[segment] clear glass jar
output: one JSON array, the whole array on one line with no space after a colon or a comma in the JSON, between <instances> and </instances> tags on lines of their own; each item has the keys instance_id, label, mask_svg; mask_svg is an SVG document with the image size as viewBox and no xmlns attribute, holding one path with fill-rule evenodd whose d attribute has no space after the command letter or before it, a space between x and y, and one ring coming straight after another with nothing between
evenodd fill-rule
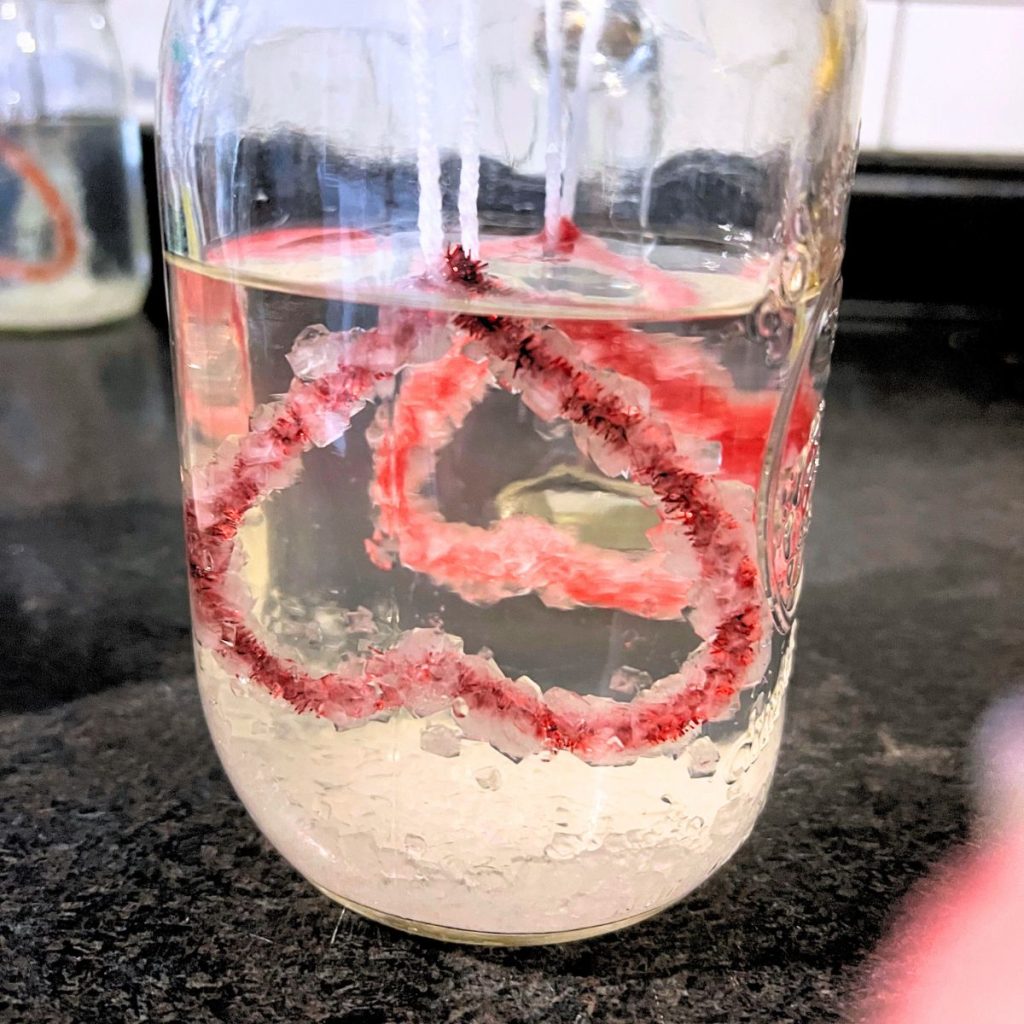
<instances>
[{"instance_id":1,"label":"clear glass jar","mask_svg":"<svg viewBox=\"0 0 1024 1024\"><path fill-rule=\"evenodd\" d=\"M470 942L531 943L581 938L639 920L679 900L724 863L748 835L765 800L779 749L825 385L834 335L845 210L855 160L861 9L848 0L383 0L368 7L300 0L287 4L176 1L165 38L159 135L199 684L212 736L235 787L257 823L288 860L326 894L370 917L409 930Z\"/></svg>"},{"instance_id":2,"label":"clear glass jar","mask_svg":"<svg viewBox=\"0 0 1024 1024\"><path fill-rule=\"evenodd\" d=\"M127 82L102 0L3 0L0 4L0 330L46 330L88 327L132 316L140 311L149 287L151 271L142 180L139 126L128 114Z\"/></svg>"}]
</instances>

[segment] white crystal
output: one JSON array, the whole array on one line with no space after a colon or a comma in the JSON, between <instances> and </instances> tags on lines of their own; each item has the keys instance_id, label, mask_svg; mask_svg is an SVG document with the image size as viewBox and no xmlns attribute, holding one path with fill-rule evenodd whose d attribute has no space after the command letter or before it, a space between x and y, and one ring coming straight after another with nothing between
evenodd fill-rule
<instances>
[{"instance_id":1,"label":"white crystal","mask_svg":"<svg viewBox=\"0 0 1024 1024\"><path fill-rule=\"evenodd\" d=\"M686 754L689 774L693 778L706 778L715 774L721 756L717 747L709 737L703 736L695 740L689 747Z\"/></svg>"},{"instance_id":2,"label":"white crystal","mask_svg":"<svg viewBox=\"0 0 1024 1024\"><path fill-rule=\"evenodd\" d=\"M459 731L438 723L434 723L424 728L420 741L420 746L423 751L445 758L459 757L461 746L461 735Z\"/></svg>"},{"instance_id":3,"label":"white crystal","mask_svg":"<svg viewBox=\"0 0 1024 1024\"><path fill-rule=\"evenodd\" d=\"M294 343L292 349L286 357L295 375L305 380L314 380L337 368L343 345L343 336L329 332L325 325L319 324L308 327L299 334Z\"/></svg>"},{"instance_id":4,"label":"white crystal","mask_svg":"<svg viewBox=\"0 0 1024 1024\"><path fill-rule=\"evenodd\" d=\"M499 789L502 781L500 772L494 768L484 768L477 771L474 776L478 785L483 789L489 791L493 791Z\"/></svg>"},{"instance_id":5,"label":"white crystal","mask_svg":"<svg viewBox=\"0 0 1024 1024\"><path fill-rule=\"evenodd\" d=\"M636 696L640 692L649 688L652 684L653 680L649 673L626 666L622 666L614 672L609 683L609 689L615 693L630 697Z\"/></svg>"}]
</instances>

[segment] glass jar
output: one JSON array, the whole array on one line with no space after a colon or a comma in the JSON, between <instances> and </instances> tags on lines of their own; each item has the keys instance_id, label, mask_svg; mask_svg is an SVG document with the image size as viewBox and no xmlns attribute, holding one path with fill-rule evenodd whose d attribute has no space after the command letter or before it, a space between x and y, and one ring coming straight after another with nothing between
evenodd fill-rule
<instances>
[{"instance_id":1,"label":"glass jar","mask_svg":"<svg viewBox=\"0 0 1024 1024\"><path fill-rule=\"evenodd\" d=\"M845 210L855 160L861 9L848 0L383 0L368 7L300 0L287 4L176 0L165 35L159 139L184 471L188 554L199 683L209 725L224 767L255 821L286 858L325 894L375 921L460 941L527 944L586 937L642 919L679 900L726 862L750 832L765 800L779 750L825 385L834 335Z\"/></svg>"},{"instance_id":2,"label":"glass jar","mask_svg":"<svg viewBox=\"0 0 1024 1024\"><path fill-rule=\"evenodd\" d=\"M127 86L119 55L102 0L1 0L0 5L0 330L47 330L95 326L139 313L148 290L151 271L142 180L139 126L127 113Z\"/></svg>"}]
</instances>

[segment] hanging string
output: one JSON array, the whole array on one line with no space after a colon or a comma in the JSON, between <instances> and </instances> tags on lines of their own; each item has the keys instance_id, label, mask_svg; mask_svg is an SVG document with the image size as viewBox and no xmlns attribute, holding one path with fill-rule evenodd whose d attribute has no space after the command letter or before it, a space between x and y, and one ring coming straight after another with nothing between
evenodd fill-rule
<instances>
[{"instance_id":1,"label":"hanging string","mask_svg":"<svg viewBox=\"0 0 1024 1024\"><path fill-rule=\"evenodd\" d=\"M561 214L561 181L563 156L562 117L563 29L562 0L546 0L545 13L545 39L548 67L547 138L545 184L545 236L550 247L558 241Z\"/></svg>"},{"instance_id":2,"label":"hanging string","mask_svg":"<svg viewBox=\"0 0 1024 1024\"><path fill-rule=\"evenodd\" d=\"M463 91L465 99L460 146L460 174L459 211L462 247L467 255L476 258L480 253L478 201L480 170L479 113L477 98L477 74L479 55L479 33L478 0L461 0L459 45L463 78Z\"/></svg>"},{"instance_id":3,"label":"hanging string","mask_svg":"<svg viewBox=\"0 0 1024 1024\"><path fill-rule=\"evenodd\" d=\"M570 133L562 192L561 216L572 219L575 211L581 161L586 149L588 137L589 94L595 60L605 20L604 4L599 0L585 0L585 24L580 45L575 88L571 105Z\"/></svg>"},{"instance_id":4,"label":"hanging string","mask_svg":"<svg viewBox=\"0 0 1024 1024\"><path fill-rule=\"evenodd\" d=\"M410 23L410 61L417 116L417 168L419 192L418 228L420 245L428 271L437 268L443 252L442 196L440 182L440 161L433 119L434 91L429 65L428 26L423 0L407 0Z\"/></svg>"}]
</instances>

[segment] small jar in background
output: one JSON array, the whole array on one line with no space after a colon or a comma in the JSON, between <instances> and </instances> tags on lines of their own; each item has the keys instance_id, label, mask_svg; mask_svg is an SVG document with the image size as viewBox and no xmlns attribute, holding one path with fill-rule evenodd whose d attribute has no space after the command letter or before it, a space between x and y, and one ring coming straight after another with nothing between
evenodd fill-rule
<instances>
[{"instance_id":1,"label":"small jar in background","mask_svg":"<svg viewBox=\"0 0 1024 1024\"><path fill-rule=\"evenodd\" d=\"M125 73L103 0L0 0L0 330L24 331L86 328L137 315L145 300L151 277L138 125L129 112Z\"/></svg>"}]
</instances>

